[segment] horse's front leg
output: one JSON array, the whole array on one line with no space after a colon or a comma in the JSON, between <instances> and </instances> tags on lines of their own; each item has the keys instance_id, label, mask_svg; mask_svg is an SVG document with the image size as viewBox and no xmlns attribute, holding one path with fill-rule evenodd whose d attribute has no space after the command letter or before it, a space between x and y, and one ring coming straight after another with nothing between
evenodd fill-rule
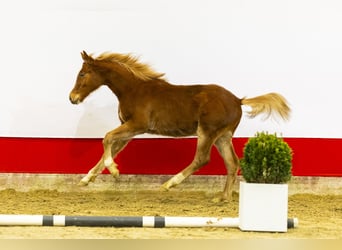
<instances>
[{"instance_id":1,"label":"horse's front leg","mask_svg":"<svg viewBox=\"0 0 342 250\"><path fill-rule=\"evenodd\" d=\"M116 177L119 175L119 171L117 168L117 164L115 163L113 159L127 144L134 135L141 133L139 130L135 129L131 121L123 124L117 128L107 133L103 140L103 146L104 150L103 159L104 166L108 169L113 176Z\"/></svg>"},{"instance_id":2,"label":"horse's front leg","mask_svg":"<svg viewBox=\"0 0 342 250\"><path fill-rule=\"evenodd\" d=\"M111 174L114 178L118 178L119 176L119 170L117 169L117 165L114 161L113 159L114 157L111 152L112 145L107 145L109 146L104 147L104 151L103 158L104 167L108 169ZM109 150L109 154L108 152Z\"/></svg>"},{"instance_id":3,"label":"horse's front leg","mask_svg":"<svg viewBox=\"0 0 342 250\"><path fill-rule=\"evenodd\" d=\"M107 160L107 164L109 165L106 165L106 160L104 160L104 167L106 167L114 178L117 178L119 175L119 170L117 169L117 165L113 160L120 151L127 145L130 140L130 139L121 140L119 139L115 141L112 143L111 148L110 156L109 156L111 160ZM108 159L106 155L106 151L107 149L106 147L104 152L103 159Z\"/></svg>"},{"instance_id":4,"label":"horse's front leg","mask_svg":"<svg viewBox=\"0 0 342 250\"><path fill-rule=\"evenodd\" d=\"M96 178L106 167L104 163L104 154L99 161L88 173L85 177L83 177L79 184L80 186L84 186L88 185L89 182L93 182ZM130 140L116 140L111 146L111 153L114 157L126 146L129 141ZM112 176L116 178L119 176L119 170L117 169L117 165L113 160L113 163L108 167L107 167Z\"/></svg>"},{"instance_id":5,"label":"horse's front leg","mask_svg":"<svg viewBox=\"0 0 342 250\"><path fill-rule=\"evenodd\" d=\"M114 156L112 153L112 149L111 151L112 145L110 144L106 145L104 145L104 150L103 159L104 167L108 169L112 176L116 178L119 176L119 170L117 169L117 165L114 161Z\"/></svg>"},{"instance_id":6,"label":"horse's front leg","mask_svg":"<svg viewBox=\"0 0 342 250\"><path fill-rule=\"evenodd\" d=\"M82 178L78 185L81 186L85 186L89 184L89 182L94 182L97 176L102 172L105 167L103 163L103 157L101 157L101 158L97 164L87 173L87 175Z\"/></svg>"}]
</instances>

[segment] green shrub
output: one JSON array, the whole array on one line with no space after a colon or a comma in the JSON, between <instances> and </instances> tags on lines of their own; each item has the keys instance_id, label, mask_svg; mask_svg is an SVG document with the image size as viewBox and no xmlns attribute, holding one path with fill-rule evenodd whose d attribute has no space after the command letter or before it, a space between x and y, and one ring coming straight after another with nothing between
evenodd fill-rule
<instances>
[{"instance_id":1,"label":"green shrub","mask_svg":"<svg viewBox=\"0 0 342 250\"><path fill-rule=\"evenodd\" d=\"M292 165L292 150L282 138L278 138L276 134L270 134L263 132L255 134L255 137L249 139L244 148L244 155L241 161L241 168L242 174L245 180L250 183L271 183L276 184L281 183L285 183L291 179L292 171L291 173Z\"/></svg>"}]
</instances>

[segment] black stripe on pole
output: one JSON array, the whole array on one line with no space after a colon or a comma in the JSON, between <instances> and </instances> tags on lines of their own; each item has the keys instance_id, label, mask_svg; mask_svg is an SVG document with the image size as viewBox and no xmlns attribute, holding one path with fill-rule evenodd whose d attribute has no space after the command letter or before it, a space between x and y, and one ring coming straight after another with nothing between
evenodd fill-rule
<instances>
[{"instance_id":1,"label":"black stripe on pole","mask_svg":"<svg viewBox=\"0 0 342 250\"><path fill-rule=\"evenodd\" d=\"M66 216L65 219L65 226L75 226L96 227L141 227L143 226L143 222L142 217L136 217L132 216L132 217L121 216L117 217L109 216Z\"/></svg>"},{"instance_id":2,"label":"black stripe on pole","mask_svg":"<svg viewBox=\"0 0 342 250\"><path fill-rule=\"evenodd\" d=\"M49 216L45 215L43 217L42 226L53 226L53 216Z\"/></svg>"},{"instance_id":3,"label":"black stripe on pole","mask_svg":"<svg viewBox=\"0 0 342 250\"><path fill-rule=\"evenodd\" d=\"M161 228L165 227L165 217L156 216L154 219L155 219L155 223L154 227L157 228Z\"/></svg>"},{"instance_id":4,"label":"black stripe on pole","mask_svg":"<svg viewBox=\"0 0 342 250\"><path fill-rule=\"evenodd\" d=\"M295 227L294 223L294 219L292 218L288 218L287 223L287 228L290 229Z\"/></svg>"}]
</instances>

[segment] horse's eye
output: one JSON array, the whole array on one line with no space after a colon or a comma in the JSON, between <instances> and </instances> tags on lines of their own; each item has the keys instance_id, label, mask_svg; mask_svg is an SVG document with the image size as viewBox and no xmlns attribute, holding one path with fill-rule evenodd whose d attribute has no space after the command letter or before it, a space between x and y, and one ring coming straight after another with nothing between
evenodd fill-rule
<instances>
[{"instance_id":1,"label":"horse's eye","mask_svg":"<svg viewBox=\"0 0 342 250\"><path fill-rule=\"evenodd\" d=\"M79 77L83 77L87 74L84 72L80 72L79 75Z\"/></svg>"}]
</instances>

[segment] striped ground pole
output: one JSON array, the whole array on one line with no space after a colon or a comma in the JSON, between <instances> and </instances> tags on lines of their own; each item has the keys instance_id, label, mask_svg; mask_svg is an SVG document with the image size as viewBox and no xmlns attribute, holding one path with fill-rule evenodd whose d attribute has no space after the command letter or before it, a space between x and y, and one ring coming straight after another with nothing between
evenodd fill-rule
<instances>
[{"instance_id":1,"label":"striped ground pole","mask_svg":"<svg viewBox=\"0 0 342 250\"><path fill-rule=\"evenodd\" d=\"M175 227L239 227L239 218L233 218L223 217L219 218L213 217L177 217L147 216L76 216L54 215L12 215L0 214L0 226L68 226L91 227L150 227L154 228ZM289 228L294 228L298 226L298 218L289 218L287 222Z\"/></svg>"}]
</instances>

